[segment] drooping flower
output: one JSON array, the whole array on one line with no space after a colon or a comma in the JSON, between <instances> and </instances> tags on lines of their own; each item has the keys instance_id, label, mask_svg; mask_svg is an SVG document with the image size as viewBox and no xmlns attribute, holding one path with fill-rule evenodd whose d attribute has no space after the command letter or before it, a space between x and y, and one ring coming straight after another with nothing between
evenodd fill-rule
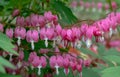
<instances>
[{"instance_id":1,"label":"drooping flower","mask_svg":"<svg viewBox=\"0 0 120 77\"><path fill-rule=\"evenodd\" d=\"M18 38L17 44L18 44L19 47L21 43L21 39L25 39L26 35L26 29L23 27L19 27L19 26L15 28L15 38Z\"/></svg>"},{"instance_id":2,"label":"drooping flower","mask_svg":"<svg viewBox=\"0 0 120 77\"><path fill-rule=\"evenodd\" d=\"M45 46L48 47L48 40L53 40L55 37L55 33L53 28L42 28L40 31L40 38L43 40L45 40Z\"/></svg>"},{"instance_id":3,"label":"drooping flower","mask_svg":"<svg viewBox=\"0 0 120 77\"><path fill-rule=\"evenodd\" d=\"M25 18L23 17L18 16L16 20L16 25L19 26L23 26L21 27L25 26Z\"/></svg>"},{"instance_id":4,"label":"drooping flower","mask_svg":"<svg viewBox=\"0 0 120 77\"><path fill-rule=\"evenodd\" d=\"M102 10L103 4L100 2L98 2L97 7L100 13Z\"/></svg>"},{"instance_id":5,"label":"drooping flower","mask_svg":"<svg viewBox=\"0 0 120 77\"><path fill-rule=\"evenodd\" d=\"M54 56L50 57L50 64L51 68L55 68L56 69L56 73L58 76L59 72L59 69L58 71L59 67L62 67L63 63L63 57L59 55L58 56Z\"/></svg>"},{"instance_id":6,"label":"drooping flower","mask_svg":"<svg viewBox=\"0 0 120 77\"><path fill-rule=\"evenodd\" d=\"M19 60L17 64L17 65L19 69L22 65L22 62L24 58L24 52L22 51L23 50L19 51L18 61Z\"/></svg>"},{"instance_id":7,"label":"drooping flower","mask_svg":"<svg viewBox=\"0 0 120 77\"><path fill-rule=\"evenodd\" d=\"M37 57L37 53L35 52L31 52L29 55L28 61L31 63L33 60L36 55Z\"/></svg>"},{"instance_id":8,"label":"drooping flower","mask_svg":"<svg viewBox=\"0 0 120 77\"><path fill-rule=\"evenodd\" d=\"M47 22L49 22L53 21L53 15L51 11L47 11L49 12L45 12L44 15L45 18Z\"/></svg>"},{"instance_id":9,"label":"drooping flower","mask_svg":"<svg viewBox=\"0 0 120 77\"><path fill-rule=\"evenodd\" d=\"M39 39L39 35L37 30L28 30L26 36L26 38L27 42L31 42L31 47L33 51L34 49L34 42L38 42Z\"/></svg>"},{"instance_id":10,"label":"drooping flower","mask_svg":"<svg viewBox=\"0 0 120 77\"><path fill-rule=\"evenodd\" d=\"M12 14L13 17L18 16L20 14L20 10L19 9L15 9Z\"/></svg>"},{"instance_id":11,"label":"drooping flower","mask_svg":"<svg viewBox=\"0 0 120 77\"><path fill-rule=\"evenodd\" d=\"M113 1L112 3L111 1L111 5L114 10L117 8L117 3Z\"/></svg>"},{"instance_id":12,"label":"drooping flower","mask_svg":"<svg viewBox=\"0 0 120 77\"><path fill-rule=\"evenodd\" d=\"M39 16L35 14L31 14L30 19L31 23L31 27L32 26L34 27L39 26L38 18Z\"/></svg>"},{"instance_id":13,"label":"drooping flower","mask_svg":"<svg viewBox=\"0 0 120 77\"><path fill-rule=\"evenodd\" d=\"M36 68L38 68L38 75L42 74L41 73L41 68L45 68L47 63L46 60L47 59L43 56L40 57L36 56L35 56L32 62L32 65Z\"/></svg>"},{"instance_id":14,"label":"drooping flower","mask_svg":"<svg viewBox=\"0 0 120 77\"><path fill-rule=\"evenodd\" d=\"M44 27L45 25L45 20L44 16L40 16L42 15L38 16L38 22L40 26L40 27Z\"/></svg>"},{"instance_id":15,"label":"drooping flower","mask_svg":"<svg viewBox=\"0 0 120 77\"><path fill-rule=\"evenodd\" d=\"M12 40L13 36L14 33L12 28L8 28L10 29L6 29L6 35L10 38L11 38Z\"/></svg>"},{"instance_id":16,"label":"drooping flower","mask_svg":"<svg viewBox=\"0 0 120 77\"><path fill-rule=\"evenodd\" d=\"M83 62L85 67L89 67L91 63L91 60L87 59L88 60L84 60L84 62Z\"/></svg>"},{"instance_id":17,"label":"drooping flower","mask_svg":"<svg viewBox=\"0 0 120 77\"><path fill-rule=\"evenodd\" d=\"M67 75L69 72L69 67L70 63L69 58L68 59L66 55L63 59L63 61L64 73Z\"/></svg>"}]
</instances>

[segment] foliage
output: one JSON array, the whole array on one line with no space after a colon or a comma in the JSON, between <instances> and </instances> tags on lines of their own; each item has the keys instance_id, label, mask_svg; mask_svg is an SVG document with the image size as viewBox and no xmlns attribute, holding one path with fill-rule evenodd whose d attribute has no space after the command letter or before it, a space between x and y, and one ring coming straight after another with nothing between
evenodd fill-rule
<instances>
[{"instance_id":1,"label":"foliage","mask_svg":"<svg viewBox=\"0 0 120 77\"><path fill-rule=\"evenodd\" d=\"M14 27L15 22L11 15L12 13L15 9L19 9L20 11L20 16L22 16L26 17L34 13L35 14L41 14L43 15L45 11L49 11L50 10L55 14L57 14L59 18L59 22L61 23L63 27L65 27L69 25L72 25L78 22L81 18L77 18L73 13L66 3L70 2L68 1L70 0L23 0L16 0L18 1L12 0L0 0L0 18L3 20L0 20L0 24L1 23L5 24L5 28L10 26ZM118 51L114 48L108 48L101 44L97 44L98 48L97 49L97 54L92 51L91 49L84 47L79 48L77 49L81 52L78 53L82 53L86 56L91 56L84 59L89 58L93 61L92 62L91 66L87 68L83 68L82 75L83 73L83 77L119 77L120 65L120 52ZM14 49L13 51L14 45L11 43L15 43L16 40L15 38L14 41L10 39L4 34L0 32L0 50L4 50L4 52L6 52L10 54L13 54L15 57L19 55L18 54ZM5 57L0 56L0 77L22 77L18 75L14 75L6 74L6 69L4 68L10 68L15 69L15 66L7 60L9 56ZM29 47L24 49L24 61L28 61L29 54L33 51L30 48L31 45L27 43L27 41L26 40L22 40L23 47ZM61 75L54 75L54 77L72 77L74 76L72 71L70 68L70 71L68 75L65 75L63 70L65 70L62 67L60 70L59 68L60 74ZM40 40L39 42L35 43L35 51L38 53L40 48L46 48L44 44L44 41ZM51 72L50 66L48 64L47 67L48 68L42 69L42 74L44 74L48 72ZM95 12L98 15L94 16L93 17L93 12L92 14L93 18L98 19L102 16L106 16L105 12L102 12L105 14L99 14ZM106 2L109 3L110 7L110 11L114 11L111 6L111 0L102 0L102 2ZM28 69L30 74L33 72L37 73L38 69L31 70L33 69L29 68ZM62 52L66 52L70 49L64 48L59 48ZM51 41L49 41L48 48L49 49L53 50L52 47ZM92 20L92 18L90 15L90 13L86 13L87 14L86 17L89 16ZM79 73L77 71L77 76L75 77L79 77ZM115 0L118 4L119 4L119 0ZM86 14L84 13L86 12L81 12L81 14ZM50 52L48 56L52 56ZM114 10L117 11L119 11L119 7L118 6L118 10ZM44 54L37 54L39 55L43 55ZM79 57L82 57L80 54ZM86 2L89 0L85 0ZM119 28L118 26L118 30L119 32ZM83 20L84 22L84 19ZM96 61L97 60L99 61Z\"/></svg>"}]
</instances>

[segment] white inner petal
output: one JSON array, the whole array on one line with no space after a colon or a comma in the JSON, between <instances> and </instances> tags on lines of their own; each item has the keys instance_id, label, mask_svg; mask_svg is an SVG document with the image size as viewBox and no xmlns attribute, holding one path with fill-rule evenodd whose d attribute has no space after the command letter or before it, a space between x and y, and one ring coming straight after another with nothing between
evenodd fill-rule
<instances>
[{"instance_id":1,"label":"white inner petal","mask_svg":"<svg viewBox=\"0 0 120 77\"><path fill-rule=\"evenodd\" d=\"M40 66L42 65L38 66L38 75L42 74L41 73L41 70L42 66Z\"/></svg>"},{"instance_id":2,"label":"white inner petal","mask_svg":"<svg viewBox=\"0 0 120 77\"><path fill-rule=\"evenodd\" d=\"M88 40L87 38L86 43L87 48L90 48L91 44L92 46L92 42L89 38Z\"/></svg>"},{"instance_id":3,"label":"white inner petal","mask_svg":"<svg viewBox=\"0 0 120 77\"><path fill-rule=\"evenodd\" d=\"M45 46L48 47L48 38L45 38Z\"/></svg>"},{"instance_id":4,"label":"white inner petal","mask_svg":"<svg viewBox=\"0 0 120 77\"><path fill-rule=\"evenodd\" d=\"M32 39L31 43L31 47L33 51L34 49L34 41Z\"/></svg>"},{"instance_id":5,"label":"white inner petal","mask_svg":"<svg viewBox=\"0 0 120 77\"><path fill-rule=\"evenodd\" d=\"M56 70L56 73L58 76L59 72L59 66L57 65L55 66Z\"/></svg>"},{"instance_id":6,"label":"white inner petal","mask_svg":"<svg viewBox=\"0 0 120 77\"><path fill-rule=\"evenodd\" d=\"M18 37L17 43L19 47L21 43L21 37Z\"/></svg>"}]
</instances>

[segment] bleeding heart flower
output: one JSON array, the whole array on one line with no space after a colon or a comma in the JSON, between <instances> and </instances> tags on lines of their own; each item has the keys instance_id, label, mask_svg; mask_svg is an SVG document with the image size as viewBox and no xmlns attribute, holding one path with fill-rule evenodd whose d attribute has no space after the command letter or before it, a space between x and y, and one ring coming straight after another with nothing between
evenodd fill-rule
<instances>
[{"instance_id":1,"label":"bleeding heart flower","mask_svg":"<svg viewBox=\"0 0 120 77\"><path fill-rule=\"evenodd\" d=\"M16 20L16 25L19 26L25 26L25 21L24 17L22 17L18 16Z\"/></svg>"},{"instance_id":2,"label":"bleeding heart flower","mask_svg":"<svg viewBox=\"0 0 120 77\"><path fill-rule=\"evenodd\" d=\"M40 27L44 27L45 25L45 20L44 16L40 16L42 15L38 16L38 22L40 26Z\"/></svg>"},{"instance_id":3,"label":"bleeding heart flower","mask_svg":"<svg viewBox=\"0 0 120 77\"><path fill-rule=\"evenodd\" d=\"M91 60L87 60L89 59L85 60L84 61L84 65L85 67L89 67L91 63Z\"/></svg>"},{"instance_id":4,"label":"bleeding heart flower","mask_svg":"<svg viewBox=\"0 0 120 77\"><path fill-rule=\"evenodd\" d=\"M117 3L113 1L111 4L112 8L115 9L117 8Z\"/></svg>"},{"instance_id":5,"label":"bleeding heart flower","mask_svg":"<svg viewBox=\"0 0 120 77\"><path fill-rule=\"evenodd\" d=\"M37 53L35 52L31 52L29 55L28 61L31 63L33 60L36 55L37 57Z\"/></svg>"},{"instance_id":6,"label":"bleeding heart flower","mask_svg":"<svg viewBox=\"0 0 120 77\"><path fill-rule=\"evenodd\" d=\"M12 14L13 17L18 16L20 14L20 10L19 9L15 9Z\"/></svg>"},{"instance_id":7,"label":"bleeding heart flower","mask_svg":"<svg viewBox=\"0 0 120 77\"><path fill-rule=\"evenodd\" d=\"M51 68L56 68L56 73L58 76L59 73L59 69L58 71L59 67L62 67L63 65L63 57L59 55L57 56L52 56L50 59L50 64Z\"/></svg>"},{"instance_id":8,"label":"bleeding heart flower","mask_svg":"<svg viewBox=\"0 0 120 77\"><path fill-rule=\"evenodd\" d=\"M6 29L6 35L10 38L12 39L13 37L13 33L14 33L12 28L8 28L10 29Z\"/></svg>"},{"instance_id":9,"label":"bleeding heart flower","mask_svg":"<svg viewBox=\"0 0 120 77\"><path fill-rule=\"evenodd\" d=\"M31 45L33 51L34 49L34 42L38 42L39 38L39 35L37 30L29 30L28 32L27 30L26 38L27 42L31 42Z\"/></svg>"},{"instance_id":10,"label":"bleeding heart flower","mask_svg":"<svg viewBox=\"0 0 120 77\"><path fill-rule=\"evenodd\" d=\"M55 29L55 30L57 33L57 35L60 35L62 30L62 26L61 28L60 24L58 24Z\"/></svg>"},{"instance_id":11,"label":"bleeding heart flower","mask_svg":"<svg viewBox=\"0 0 120 77\"><path fill-rule=\"evenodd\" d=\"M66 75L69 73L69 67L70 63L69 58L65 57L64 59L63 57L63 63L64 71Z\"/></svg>"},{"instance_id":12,"label":"bleeding heart flower","mask_svg":"<svg viewBox=\"0 0 120 77\"><path fill-rule=\"evenodd\" d=\"M30 19L31 17L30 21L31 19L31 26L35 27L38 26L39 26L38 18L39 16L35 14L31 14Z\"/></svg>"},{"instance_id":13,"label":"bleeding heart flower","mask_svg":"<svg viewBox=\"0 0 120 77\"><path fill-rule=\"evenodd\" d=\"M15 38L18 38L18 42L17 40L18 45L19 47L21 43L21 39L25 39L26 33L26 29L22 27L19 27L19 26L15 28Z\"/></svg>"},{"instance_id":14,"label":"bleeding heart flower","mask_svg":"<svg viewBox=\"0 0 120 77\"><path fill-rule=\"evenodd\" d=\"M99 11L100 12L101 12L103 5L101 2L98 2L97 6Z\"/></svg>"},{"instance_id":15,"label":"bleeding heart flower","mask_svg":"<svg viewBox=\"0 0 120 77\"><path fill-rule=\"evenodd\" d=\"M52 40L56 37L55 36L54 28L42 28L40 31L40 38L44 40L45 40L45 46L48 47L48 40Z\"/></svg>"},{"instance_id":16,"label":"bleeding heart flower","mask_svg":"<svg viewBox=\"0 0 120 77\"><path fill-rule=\"evenodd\" d=\"M53 16L51 11L47 11L49 12L45 12L44 15L45 18L47 22L49 22L53 21Z\"/></svg>"}]
</instances>

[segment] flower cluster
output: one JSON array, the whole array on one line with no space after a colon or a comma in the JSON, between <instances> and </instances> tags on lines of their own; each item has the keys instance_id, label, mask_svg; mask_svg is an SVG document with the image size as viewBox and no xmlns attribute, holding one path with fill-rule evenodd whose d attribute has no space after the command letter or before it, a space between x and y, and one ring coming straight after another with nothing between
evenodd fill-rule
<instances>
[{"instance_id":1,"label":"flower cluster","mask_svg":"<svg viewBox=\"0 0 120 77\"><path fill-rule=\"evenodd\" d=\"M0 24L0 32L5 32L7 36L11 39L12 39L16 38L18 47L22 47L19 45L22 45L22 40L26 40L29 43L31 43L31 49L34 51L35 49L35 45L33 44L39 42L39 40L44 40L46 48L47 48L49 44L48 40L52 41L53 47L53 48L57 48L57 46L61 46L63 48L71 47L74 48L79 48L82 46L82 42L86 43L86 47L90 48L92 44L92 37L95 37L97 43L98 42L103 42L106 33L111 37L115 32L116 34L116 28L120 23L120 13L118 12L113 12L109 14L106 18L99 20L98 20L93 23L89 25L90 24L85 23L79 26L77 26L73 25L72 27L68 28L62 28L60 24L58 23L58 19L57 15L51 14L53 13L49 11L44 13L44 15L31 14L30 16L26 17L18 16L19 12L17 9L12 16L17 16L16 20L16 24L15 28L10 28L12 27L6 28L4 31L4 25L2 24ZM20 64L23 60L24 56L24 51L23 53L24 48L19 48L19 50L14 49L17 51L19 51L20 56L15 59L15 60L19 61L13 64L17 65L18 69L22 67L23 66L30 66L33 68L38 68L38 75L42 74L41 73L41 69L46 67L48 63L52 69L56 69L56 74L59 74L59 68L64 68L64 71L66 75L70 72L69 71L70 67L73 71L77 70L80 74L82 72L82 68L83 66L87 67L90 66L91 62L90 60L84 60L72 54L67 53L59 54L54 54L51 56L49 56L44 53L46 53L49 52L49 49L42 49L41 48L40 53L43 53L42 56L38 56L38 55L36 52L31 52L29 56L28 61L29 62ZM10 61L13 62L12 55L14 54L10 54ZM56 49L56 52L59 52L59 49ZM4 55L3 53L2 55ZM48 62L47 61L48 59ZM9 73L9 70L8 71Z\"/></svg>"},{"instance_id":2,"label":"flower cluster","mask_svg":"<svg viewBox=\"0 0 120 77\"><path fill-rule=\"evenodd\" d=\"M92 9L93 13L94 12L98 10L99 12L103 12L101 11L104 10L109 11L110 7L110 5L108 3L98 2L97 3L93 2L85 2L82 0L78 1L80 2L74 1L71 2L71 7L73 8L80 7L82 11L84 9L87 11L91 9ZM111 3L112 9L115 9L113 10L117 9L117 3L113 1Z\"/></svg>"},{"instance_id":3,"label":"flower cluster","mask_svg":"<svg viewBox=\"0 0 120 77\"><path fill-rule=\"evenodd\" d=\"M31 52L29 58L29 63L30 63L32 68L38 68L39 70L38 71L38 75L40 75L41 71L40 69L43 68L45 68L47 64L46 59L50 60L49 61L49 64L52 70L53 69L57 69L55 71L58 76L59 72L59 68L64 68L64 73L67 75L69 72L70 67L72 70L73 71L77 70L80 74L82 72L82 68L83 66L88 67L90 66L91 62L90 60L83 60L79 58L77 58L77 56L70 54L55 55L52 56L48 58L49 57L41 56L42 57L37 56L36 52Z\"/></svg>"},{"instance_id":4,"label":"flower cluster","mask_svg":"<svg viewBox=\"0 0 120 77\"><path fill-rule=\"evenodd\" d=\"M120 14L119 12L115 13L116 12L111 13L105 18L97 21L90 25L83 23L80 27L72 25L74 26L70 28L62 28L58 22L58 19L56 15L54 15L49 11L50 12L45 12L44 16L38 15L33 14L25 18L23 17L18 16L16 20L16 26L13 30L13 28L7 28L5 31L7 36L12 39L12 38L16 38L18 39L17 43L19 47L21 44L21 40L26 39L29 44L30 41L32 50L34 50L34 43L39 41L40 40L45 40L45 46L48 47L48 40L54 41L53 42L53 47L57 45L60 45L65 48L66 47L70 46L74 47L78 47L80 48L82 44L81 41L85 42L87 47L89 48L92 44L92 37L95 37L96 41L104 41L104 35L107 33L109 33L110 38L116 31L116 28L120 22ZM1 23L0 25L0 31L3 32L3 27L4 27ZM29 27L28 31L27 29L26 31L26 27Z\"/></svg>"}]
</instances>

